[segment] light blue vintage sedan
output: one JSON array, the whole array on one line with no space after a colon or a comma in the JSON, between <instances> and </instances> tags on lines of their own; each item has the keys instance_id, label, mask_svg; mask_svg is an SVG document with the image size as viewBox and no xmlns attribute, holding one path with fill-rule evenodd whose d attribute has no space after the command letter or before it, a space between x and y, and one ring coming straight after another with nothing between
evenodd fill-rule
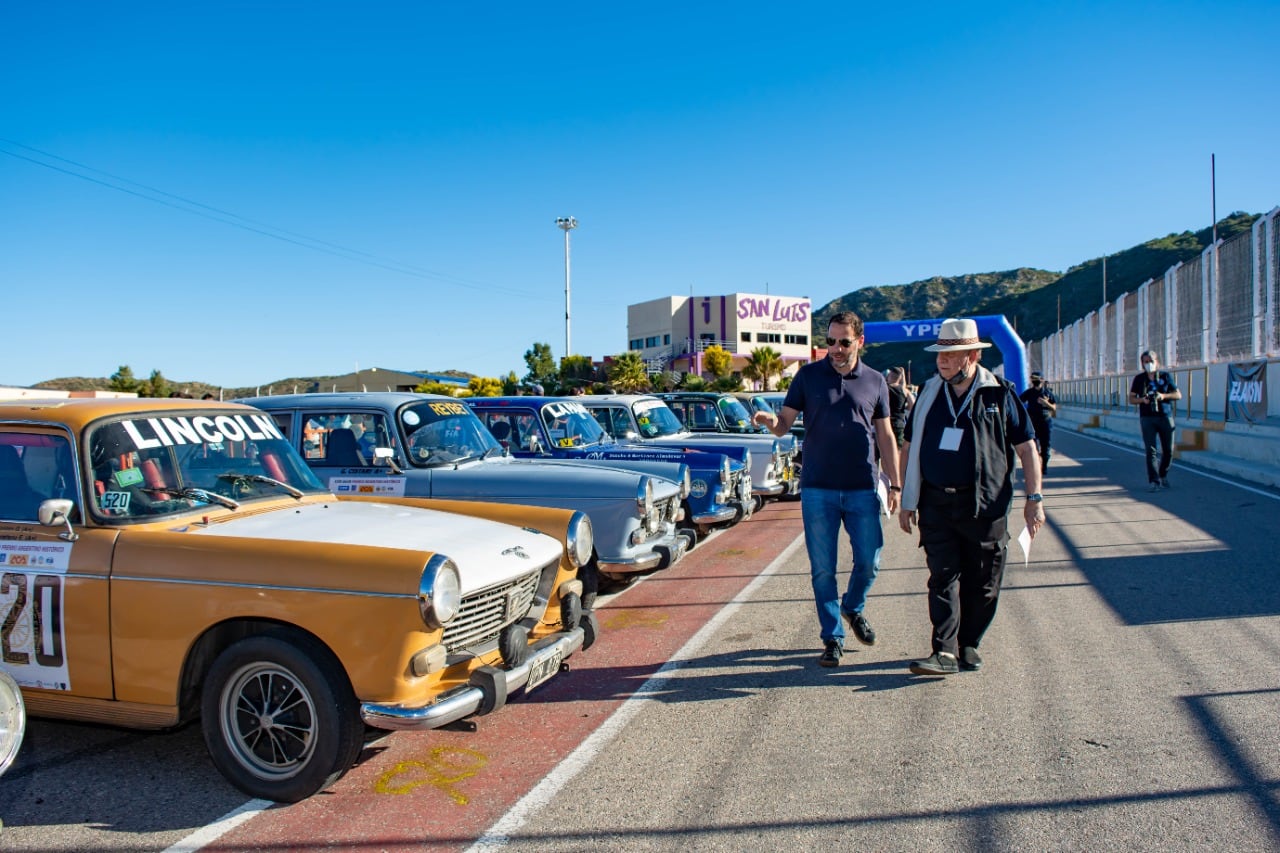
<instances>
[{"instance_id":1,"label":"light blue vintage sedan","mask_svg":"<svg viewBox=\"0 0 1280 853\"><path fill-rule=\"evenodd\" d=\"M683 486L666 478L597 464L511 458L466 405L450 397L403 392L367 393L314 393L246 398L240 401L268 412L318 476L336 495L360 494L476 500L563 508L586 512L593 528L599 574L610 581L621 582L674 565L692 545L692 536L680 530Z\"/></svg>"},{"instance_id":2,"label":"light blue vintage sedan","mask_svg":"<svg viewBox=\"0 0 1280 853\"><path fill-rule=\"evenodd\" d=\"M761 506L766 499L797 493L799 488L798 472L795 467L795 440L790 436L776 438L770 435L717 433L697 433L688 431L664 401L652 395L597 395L578 398L609 434L619 441L682 447L714 452L719 448L745 448L750 451L753 496Z\"/></svg>"},{"instance_id":3,"label":"light blue vintage sedan","mask_svg":"<svg viewBox=\"0 0 1280 853\"><path fill-rule=\"evenodd\" d=\"M634 470L649 471L654 464L685 464L690 469L691 487L684 504L686 518L702 536L713 529L729 526L749 516L753 510L748 451L726 448L721 452L634 443L619 443L608 435L582 404L585 397L510 396L468 398L467 403L511 454L520 458L549 458L596 461Z\"/></svg>"}]
</instances>

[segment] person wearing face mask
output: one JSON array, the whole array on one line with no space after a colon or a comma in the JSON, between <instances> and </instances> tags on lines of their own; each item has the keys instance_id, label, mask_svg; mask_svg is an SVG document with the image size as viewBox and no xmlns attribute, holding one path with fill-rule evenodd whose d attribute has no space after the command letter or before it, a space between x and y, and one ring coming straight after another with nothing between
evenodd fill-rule
<instances>
[{"instance_id":1,"label":"person wearing face mask","mask_svg":"<svg viewBox=\"0 0 1280 853\"><path fill-rule=\"evenodd\" d=\"M1031 387L1024 391L1020 397L1031 419L1039 449L1042 474L1047 470L1050 454L1050 447L1053 418L1056 414L1057 403L1056 398L1043 379L1042 374L1038 372L1031 372L1030 377Z\"/></svg>"},{"instance_id":2,"label":"person wearing face mask","mask_svg":"<svg viewBox=\"0 0 1280 853\"><path fill-rule=\"evenodd\" d=\"M1041 486L1041 470L1031 421L1013 386L979 365L981 350L991 345L980 341L975 320L949 318L942 322L937 342L925 349L936 354L937 374L925 382L905 428L901 457L903 492L898 524L909 535L916 523L929 572L928 598L933 654L910 665L912 674L943 675L981 669L980 643L996 612L1009 540L1007 518L1014 499L1012 480L1015 455L1022 468L1026 495L1022 516L1033 538L1045 523Z\"/></svg>"},{"instance_id":3,"label":"person wearing face mask","mask_svg":"<svg viewBox=\"0 0 1280 853\"><path fill-rule=\"evenodd\" d=\"M1174 424L1174 407L1168 404L1182 399L1181 392L1168 372L1158 370L1159 361L1154 351L1146 350L1140 356L1141 372L1133 378L1128 399L1129 403L1139 406L1140 422L1146 455L1146 466L1150 492L1170 488L1167 476L1171 465Z\"/></svg>"},{"instance_id":4,"label":"person wearing face mask","mask_svg":"<svg viewBox=\"0 0 1280 853\"><path fill-rule=\"evenodd\" d=\"M877 492L881 464L888 479L887 504L889 513L896 512L900 490L897 442L890 424L890 400L885 378L859 358L864 341L864 323L854 311L836 313L829 321L827 358L801 366L790 385L779 414L761 411L753 414L753 423L767 427L775 436L786 436L798 415L803 413L805 462L801 476L801 510L823 650L818 662L822 667L837 667L844 652L844 621L863 645L875 645L876 635L863 613L869 592L877 574L883 541L880 498ZM847 591L840 596L837 578L837 556L841 526L850 538L853 559Z\"/></svg>"}]
</instances>

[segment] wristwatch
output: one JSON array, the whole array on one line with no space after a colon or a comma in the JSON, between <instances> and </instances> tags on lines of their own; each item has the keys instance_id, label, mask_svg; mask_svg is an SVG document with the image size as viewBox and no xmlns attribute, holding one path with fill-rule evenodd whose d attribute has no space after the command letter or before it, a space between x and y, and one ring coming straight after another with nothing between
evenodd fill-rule
<instances>
[{"instance_id":1,"label":"wristwatch","mask_svg":"<svg viewBox=\"0 0 1280 853\"><path fill-rule=\"evenodd\" d=\"M901 487L891 485L887 487L888 491L895 492L900 492L902 491Z\"/></svg>"},{"instance_id":2,"label":"wristwatch","mask_svg":"<svg viewBox=\"0 0 1280 853\"><path fill-rule=\"evenodd\" d=\"M1028 501L1041 502L1044 500L1042 494L1037 492L1037 493L1028 494L1026 498Z\"/></svg>"}]
</instances>

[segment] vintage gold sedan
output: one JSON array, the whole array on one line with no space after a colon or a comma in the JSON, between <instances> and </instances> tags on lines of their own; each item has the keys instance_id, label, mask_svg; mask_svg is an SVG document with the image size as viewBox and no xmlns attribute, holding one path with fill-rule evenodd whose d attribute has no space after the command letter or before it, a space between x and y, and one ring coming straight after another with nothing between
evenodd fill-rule
<instances>
[{"instance_id":1,"label":"vintage gold sedan","mask_svg":"<svg viewBox=\"0 0 1280 853\"><path fill-rule=\"evenodd\" d=\"M245 406L184 400L73 400L0 402L0 664L21 686L27 714L150 729L173 728L199 716L212 761L229 780L250 795L281 801L298 801L327 786L357 761L368 729L428 729L500 708L515 691L527 691L561 671L567 657L593 640L597 622L582 606L578 569L590 559L593 533L585 514L559 509L399 498L375 494L339 499L323 487L267 415Z\"/></svg>"}]
</instances>

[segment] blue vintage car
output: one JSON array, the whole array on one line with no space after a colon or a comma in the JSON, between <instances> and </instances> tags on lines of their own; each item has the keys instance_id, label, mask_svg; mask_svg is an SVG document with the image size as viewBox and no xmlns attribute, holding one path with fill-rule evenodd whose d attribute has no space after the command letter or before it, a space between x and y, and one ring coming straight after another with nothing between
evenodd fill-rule
<instances>
[{"instance_id":1,"label":"blue vintage car","mask_svg":"<svg viewBox=\"0 0 1280 853\"><path fill-rule=\"evenodd\" d=\"M403 392L315 393L246 398L241 401L268 412L320 479L335 493L476 500L573 509L587 514L592 525L599 573L608 580L620 582L674 565L693 544L694 536L681 528L683 485L660 476L598 464L584 464L571 461L511 458L466 405L450 397Z\"/></svg>"},{"instance_id":2,"label":"blue vintage car","mask_svg":"<svg viewBox=\"0 0 1280 853\"><path fill-rule=\"evenodd\" d=\"M795 442L791 435L776 439L773 435L689 432L664 401L652 395L593 395L578 398L608 433L619 441L641 443L647 446L670 446L725 453L726 448L741 448L749 450L753 495L759 508L766 499L796 494L800 488L795 463Z\"/></svg>"},{"instance_id":3,"label":"blue vintage car","mask_svg":"<svg viewBox=\"0 0 1280 853\"><path fill-rule=\"evenodd\" d=\"M699 533L704 534L715 528L731 525L749 516L753 508L747 450L729 447L722 452L617 442L607 434L579 399L532 396L470 398L466 401L494 436L517 457L591 460L647 472L655 462L684 463L690 467L692 487L685 501L686 519L694 524Z\"/></svg>"}]
</instances>

